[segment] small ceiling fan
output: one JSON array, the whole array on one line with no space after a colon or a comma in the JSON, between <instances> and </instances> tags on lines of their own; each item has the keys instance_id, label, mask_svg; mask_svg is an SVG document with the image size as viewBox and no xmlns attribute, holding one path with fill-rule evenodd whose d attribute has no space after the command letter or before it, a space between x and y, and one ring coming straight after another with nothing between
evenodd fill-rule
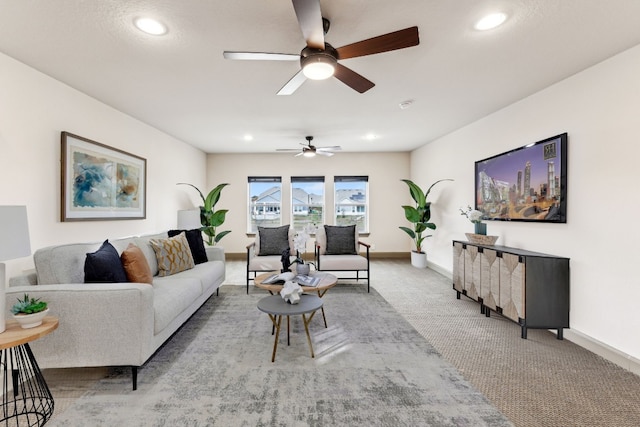
<instances>
[{"instance_id":1,"label":"small ceiling fan","mask_svg":"<svg viewBox=\"0 0 640 427\"><path fill-rule=\"evenodd\" d=\"M279 90L278 95L291 95L308 79L322 80L334 76L348 86L360 93L364 93L376 85L354 71L337 62L341 60L369 55L411 47L419 44L418 28L416 26L375 37L341 47L336 49L324 40L330 26L330 21L322 17L320 5L320 0L292 0L295 12L303 35L307 45L299 55L293 54L254 52L223 51L224 58L236 60L257 60L300 61L301 69Z\"/></svg>"},{"instance_id":2,"label":"small ceiling fan","mask_svg":"<svg viewBox=\"0 0 640 427\"><path fill-rule=\"evenodd\" d=\"M314 157L316 154L326 156L333 156L334 152L342 150L340 146L333 146L317 147L311 144L314 137L312 136L306 136L307 143L300 142L300 145L303 145L302 150L298 149L278 149L275 151L284 152L300 152L294 156L296 157L301 156L310 157Z\"/></svg>"}]
</instances>

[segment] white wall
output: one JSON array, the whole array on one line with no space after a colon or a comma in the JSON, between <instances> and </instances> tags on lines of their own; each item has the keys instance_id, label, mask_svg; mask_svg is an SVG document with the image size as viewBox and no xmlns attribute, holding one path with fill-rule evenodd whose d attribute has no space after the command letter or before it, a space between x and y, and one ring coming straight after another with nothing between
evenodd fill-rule
<instances>
[{"instance_id":1,"label":"white wall","mask_svg":"<svg viewBox=\"0 0 640 427\"><path fill-rule=\"evenodd\" d=\"M223 190L220 201L215 209L229 209L227 219L222 229L234 230L220 242L227 253L245 253L247 244L254 238L247 236L247 218L248 176L282 176L283 208L290 208L289 201L285 205L284 200L290 200L290 176L325 176L325 188L326 224L333 224L333 175L369 175L370 201L370 236L361 239L375 245L375 250L381 252L408 252L410 240L398 227L406 222L401 206L408 203L409 194L404 183L400 179L409 177L410 153L349 153L343 152L330 157L317 156L313 158L295 157L291 154L208 154L207 191L224 181L231 184ZM283 225L290 222L289 212L283 212Z\"/></svg>"},{"instance_id":2,"label":"white wall","mask_svg":"<svg viewBox=\"0 0 640 427\"><path fill-rule=\"evenodd\" d=\"M640 318L637 314L640 297L640 277L637 273L638 215L640 204L638 160L640 156L640 46L637 46L481 120L424 146L411 154L412 178L423 185L443 177L455 178L455 182L435 200L437 221L443 225L434 240L429 241L430 261L451 272L452 266L451 239L465 239L463 232L472 232L472 225L459 214L458 208L474 202L474 161L564 132L568 132L568 219L566 224L544 224L488 222L488 234L500 235L499 244L569 257L571 270L571 300L570 323L572 329L636 359L640 359Z\"/></svg>"},{"instance_id":3,"label":"white wall","mask_svg":"<svg viewBox=\"0 0 640 427\"><path fill-rule=\"evenodd\" d=\"M67 242L88 241L165 230L176 225L176 210L191 207L199 202L196 196L175 185L180 180L204 186L206 175L206 154L55 80L0 53L0 187L0 204L27 205L32 251L45 246ZM67 131L131 153L147 159L147 220L68 222L60 222L61 131Z\"/></svg>"}]
</instances>

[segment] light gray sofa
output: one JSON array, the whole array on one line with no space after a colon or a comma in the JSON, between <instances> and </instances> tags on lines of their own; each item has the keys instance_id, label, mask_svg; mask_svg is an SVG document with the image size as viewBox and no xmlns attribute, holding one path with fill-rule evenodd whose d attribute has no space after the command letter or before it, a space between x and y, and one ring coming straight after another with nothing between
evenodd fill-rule
<instances>
[{"instance_id":1,"label":"light gray sofa","mask_svg":"<svg viewBox=\"0 0 640 427\"><path fill-rule=\"evenodd\" d=\"M178 330L203 303L216 292L225 279L225 256L222 248L206 247L208 262L197 264L194 268L169 276L159 277L156 256L149 242L151 238L164 239L168 237L167 232L159 234L108 240L120 253L132 242L142 250L154 276L152 285L139 283L84 283L84 265L86 254L97 250L103 242L59 245L40 249L34 253L36 273L12 278L6 296L6 314L24 292L35 298L40 298L49 303L50 315L59 317L59 326L56 331L30 344L40 368L55 368L110 366L132 366L133 389L137 389L137 371L172 334Z\"/></svg>"}]
</instances>

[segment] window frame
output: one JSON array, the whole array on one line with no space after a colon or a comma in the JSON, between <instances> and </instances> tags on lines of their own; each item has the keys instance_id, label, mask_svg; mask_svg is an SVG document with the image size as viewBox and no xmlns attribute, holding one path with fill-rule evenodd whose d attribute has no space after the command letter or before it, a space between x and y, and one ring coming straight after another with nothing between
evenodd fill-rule
<instances>
[{"instance_id":1,"label":"window frame","mask_svg":"<svg viewBox=\"0 0 640 427\"><path fill-rule=\"evenodd\" d=\"M290 184L290 203L291 227L295 230L301 230L310 224L315 224L315 226L323 225L325 223L326 213L326 181L324 176L292 176ZM294 187L296 183L308 183L321 184L322 194L320 195L315 194L316 196L320 196L320 203L295 203L296 192ZM309 215L313 211L313 207L320 207L321 213L319 218L312 218L311 222L303 223L296 222L296 211L298 216L302 215L303 210L296 210L296 208L300 206L307 206L306 215ZM312 193L307 193L307 195L315 195Z\"/></svg>"},{"instance_id":2,"label":"window frame","mask_svg":"<svg viewBox=\"0 0 640 427\"><path fill-rule=\"evenodd\" d=\"M347 225L352 223L345 224L344 221L339 221L340 214L345 211L341 208L340 199L337 191L346 189L338 188L340 183L357 182L364 182L364 203L355 203L350 206L357 208L355 212L350 212L349 215L357 216L360 210L364 215L362 224L362 228L358 228L358 234L369 234L370 214L370 201L369 197L370 193L369 188L369 177L361 175L355 176L350 176L340 175L333 178L334 184L333 192L334 198L334 216L333 220L335 225ZM358 225L358 221L356 220L355 224ZM356 188L355 190L360 190Z\"/></svg>"},{"instance_id":3,"label":"window frame","mask_svg":"<svg viewBox=\"0 0 640 427\"><path fill-rule=\"evenodd\" d=\"M247 234L256 234L258 226L278 226L282 225L282 176L248 176L247 181ZM276 213L272 214L278 217L278 221L274 221L266 224L264 222L260 223L256 220L254 220L254 215L258 215L257 211L254 213L254 203L252 193L252 184L258 184L260 183L264 184L273 183L275 188L275 186L279 185L279 203L273 203L275 209L269 209L269 211ZM264 194L268 189L265 184L265 190L259 194ZM263 215L268 215L263 210ZM253 229L255 224L255 230Z\"/></svg>"}]
</instances>

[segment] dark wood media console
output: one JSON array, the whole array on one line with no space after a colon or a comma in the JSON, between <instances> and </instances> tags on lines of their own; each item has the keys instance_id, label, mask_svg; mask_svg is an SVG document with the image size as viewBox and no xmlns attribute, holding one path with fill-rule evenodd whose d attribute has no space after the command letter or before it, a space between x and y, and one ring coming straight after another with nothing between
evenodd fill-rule
<instances>
[{"instance_id":1,"label":"dark wood media console","mask_svg":"<svg viewBox=\"0 0 640 427\"><path fill-rule=\"evenodd\" d=\"M453 240L453 288L457 293L457 299L464 295L480 303L481 313L489 317L492 310L521 325L521 338L527 339L527 328L540 329L557 329L557 339L563 339L563 328L569 328L569 297L570 286L569 259L505 246L491 246L465 241Z\"/></svg>"}]
</instances>

